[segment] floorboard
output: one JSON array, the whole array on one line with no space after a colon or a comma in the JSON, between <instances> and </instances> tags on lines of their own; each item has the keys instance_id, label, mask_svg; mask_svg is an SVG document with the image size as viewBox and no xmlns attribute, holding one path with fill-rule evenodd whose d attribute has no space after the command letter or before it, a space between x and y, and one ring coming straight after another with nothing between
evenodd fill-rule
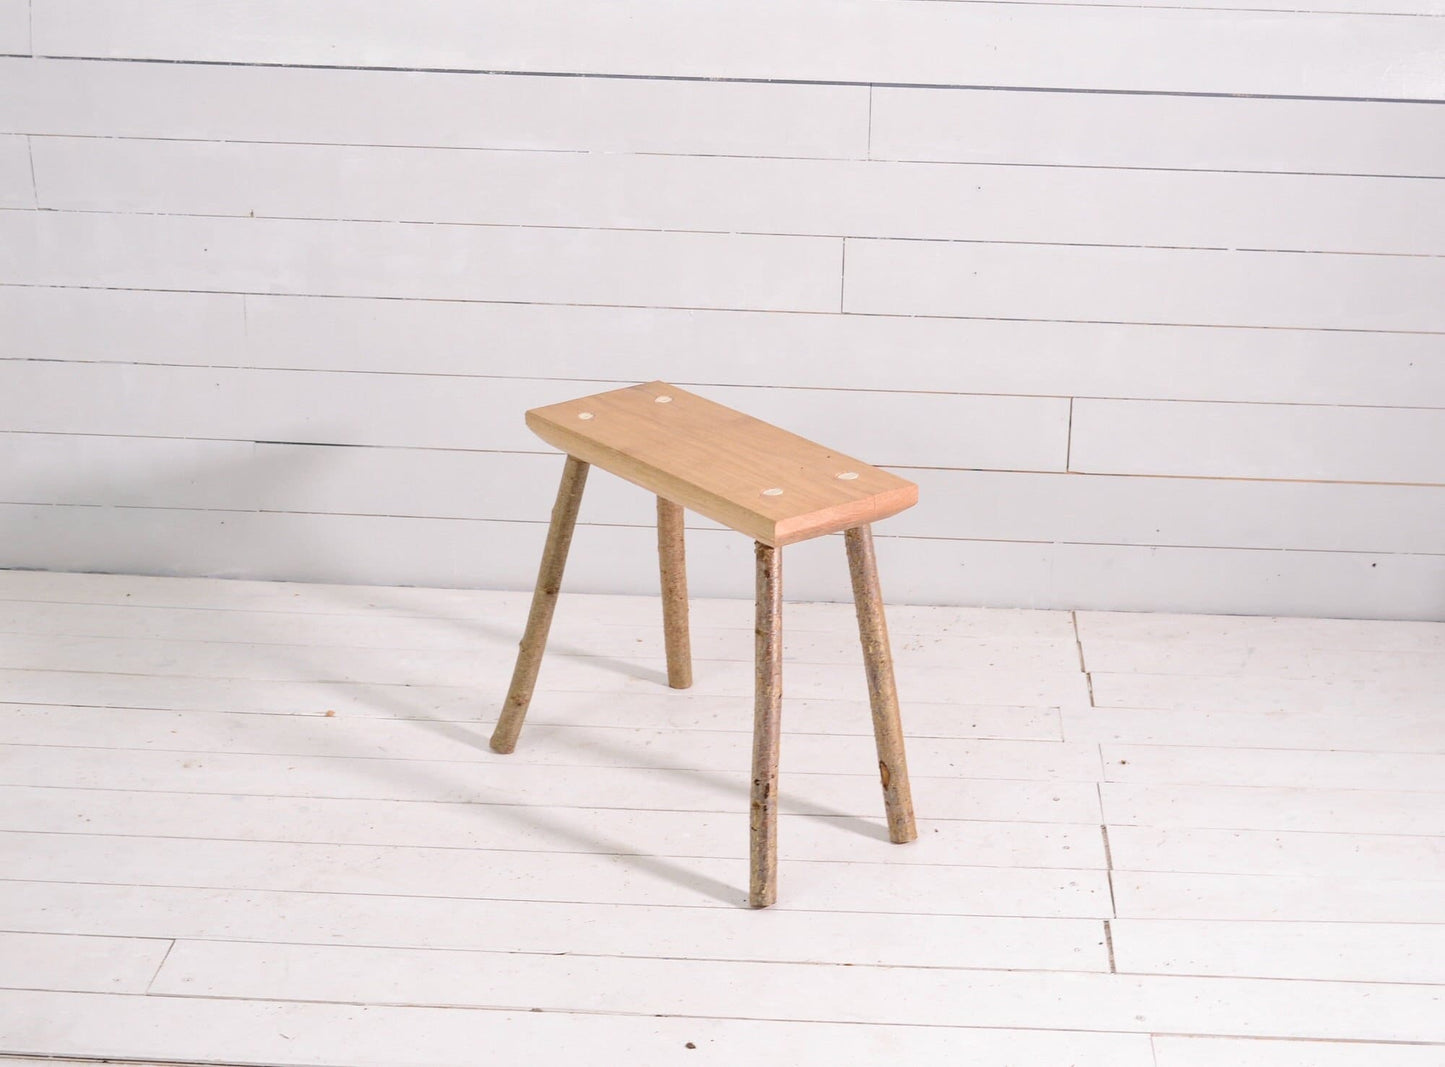
<instances>
[{"instance_id":1,"label":"floorboard","mask_svg":"<svg viewBox=\"0 0 1445 1067\"><path fill-rule=\"evenodd\" d=\"M398 1067L535 1059L539 1048L589 1062L1074 1064L1078 1067L1440 1067L1445 1051L1445 624L894 607L889 610L921 839L902 848L887 842L855 622L848 604L787 605L778 905L760 913L746 908L752 617L746 602L694 602L695 687L667 690L656 598L566 596L518 751L499 757L486 745L527 609L526 594L0 571L0 1066L116 1060L137 1064Z\"/></svg>"}]
</instances>

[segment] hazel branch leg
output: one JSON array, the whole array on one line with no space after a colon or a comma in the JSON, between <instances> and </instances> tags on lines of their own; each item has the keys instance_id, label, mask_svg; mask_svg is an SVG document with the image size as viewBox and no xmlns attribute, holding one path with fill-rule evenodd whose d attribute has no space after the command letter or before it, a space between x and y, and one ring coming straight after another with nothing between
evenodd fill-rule
<instances>
[{"instance_id":1,"label":"hazel branch leg","mask_svg":"<svg viewBox=\"0 0 1445 1067\"><path fill-rule=\"evenodd\" d=\"M532 696L546 643L589 468L588 464L568 454L561 479L527 622L503 710L490 741L491 748L500 753L510 753L514 750Z\"/></svg>"},{"instance_id":2,"label":"hazel branch leg","mask_svg":"<svg viewBox=\"0 0 1445 1067\"><path fill-rule=\"evenodd\" d=\"M676 689L687 689L692 683L685 549L684 507L659 496L657 500L657 530L668 681L669 686Z\"/></svg>"},{"instance_id":3,"label":"hazel branch leg","mask_svg":"<svg viewBox=\"0 0 1445 1067\"><path fill-rule=\"evenodd\" d=\"M884 613L870 526L863 525L846 530L844 536L864 658L890 838L895 844L916 840L917 835L889 641Z\"/></svg>"},{"instance_id":4,"label":"hazel branch leg","mask_svg":"<svg viewBox=\"0 0 1445 1067\"><path fill-rule=\"evenodd\" d=\"M750 818L750 905L755 908L770 906L776 899L777 863L777 793L782 687L782 615L781 549L756 543L755 708Z\"/></svg>"}]
</instances>

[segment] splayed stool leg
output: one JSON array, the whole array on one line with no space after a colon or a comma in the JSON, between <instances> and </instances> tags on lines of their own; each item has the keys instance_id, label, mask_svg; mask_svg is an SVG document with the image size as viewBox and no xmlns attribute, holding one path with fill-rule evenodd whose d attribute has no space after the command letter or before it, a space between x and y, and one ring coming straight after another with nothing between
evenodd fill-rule
<instances>
[{"instance_id":1,"label":"splayed stool leg","mask_svg":"<svg viewBox=\"0 0 1445 1067\"><path fill-rule=\"evenodd\" d=\"M896 844L915 840L917 835L889 642L870 527L864 525L845 530L844 536L863 652L890 839Z\"/></svg>"},{"instance_id":2,"label":"splayed stool leg","mask_svg":"<svg viewBox=\"0 0 1445 1067\"><path fill-rule=\"evenodd\" d=\"M489 743L493 751L505 754L514 750L533 694L556 603L589 467L588 463L568 455L560 483L528 618L503 710Z\"/></svg>"}]
</instances>

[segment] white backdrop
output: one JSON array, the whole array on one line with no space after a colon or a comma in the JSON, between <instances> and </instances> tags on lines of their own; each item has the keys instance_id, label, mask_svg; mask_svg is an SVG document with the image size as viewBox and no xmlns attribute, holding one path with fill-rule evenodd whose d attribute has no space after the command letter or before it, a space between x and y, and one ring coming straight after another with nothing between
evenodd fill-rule
<instances>
[{"instance_id":1,"label":"white backdrop","mask_svg":"<svg viewBox=\"0 0 1445 1067\"><path fill-rule=\"evenodd\" d=\"M620 384L662 377L904 473L922 484L921 506L878 527L885 592L894 601L1445 619L1445 0L1293 0L1206 6L853 0L530 2L0 0L0 566L455 586L529 587L561 461L524 430L523 409ZM654 592L650 500L600 473L593 477L567 579L570 589ZM695 593L748 595L751 546L700 522L689 540ZM841 543L830 539L788 550L787 589L793 597L847 597Z\"/></svg>"}]
</instances>

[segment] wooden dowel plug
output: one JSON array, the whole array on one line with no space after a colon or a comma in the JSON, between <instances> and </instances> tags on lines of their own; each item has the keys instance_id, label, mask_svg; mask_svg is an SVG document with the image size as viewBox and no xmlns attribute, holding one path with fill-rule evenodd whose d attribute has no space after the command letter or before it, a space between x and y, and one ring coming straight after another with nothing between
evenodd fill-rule
<instances>
[{"instance_id":1,"label":"wooden dowel plug","mask_svg":"<svg viewBox=\"0 0 1445 1067\"><path fill-rule=\"evenodd\" d=\"M780 735L782 642L781 619L782 604L781 549L756 543L755 712L750 817L750 906L757 908L769 906L776 900L777 858L778 762Z\"/></svg>"},{"instance_id":2,"label":"wooden dowel plug","mask_svg":"<svg viewBox=\"0 0 1445 1067\"><path fill-rule=\"evenodd\" d=\"M590 464L568 455L562 475L526 626L503 710L490 741L491 748L498 753L511 753L514 749L532 696L546 643Z\"/></svg>"},{"instance_id":3,"label":"wooden dowel plug","mask_svg":"<svg viewBox=\"0 0 1445 1067\"><path fill-rule=\"evenodd\" d=\"M862 525L845 531L845 541L862 645L890 839L897 844L913 841L917 835L889 642L870 526Z\"/></svg>"},{"instance_id":4,"label":"wooden dowel plug","mask_svg":"<svg viewBox=\"0 0 1445 1067\"><path fill-rule=\"evenodd\" d=\"M659 496L657 500L657 528L664 630L669 687L683 689L691 687L692 679L685 550L684 507Z\"/></svg>"}]
</instances>

